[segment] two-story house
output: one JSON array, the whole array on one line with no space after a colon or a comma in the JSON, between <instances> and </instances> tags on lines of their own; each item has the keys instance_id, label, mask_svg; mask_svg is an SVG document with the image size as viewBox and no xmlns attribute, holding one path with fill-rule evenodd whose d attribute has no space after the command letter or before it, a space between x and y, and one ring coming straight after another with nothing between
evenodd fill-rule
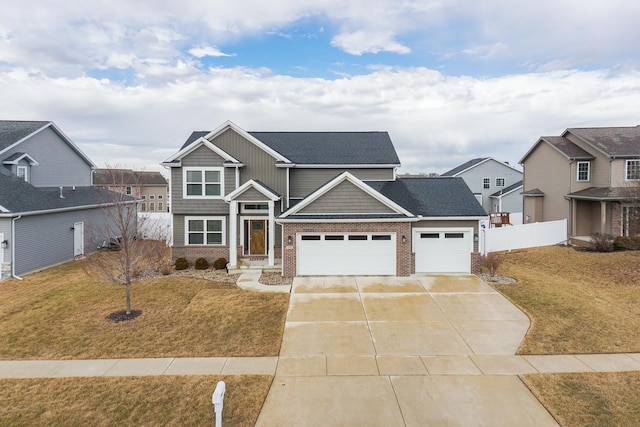
<instances>
[{"instance_id":1,"label":"two-story house","mask_svg":"<svg viewBox=\"0 0 640 427\"><path fill-rule=\"evenodd\" d=\"M461 178L422 178L400 179L395 175L400 162L387 132L248 132L229 121L212 131L193 132L179 151L162 164L170 169L173 228L172 258L185 257L191 261L200 256L213 260L220 257L228 258L230 266L237 266L242 259L264 259L272 267L281 258L283 276L310 275L391 275L406 276L415 272L470 272L478 269L477 237L479 221L487 216Z\"/></svg>"},{"instance_id":2,"label":"two-story house","mask_svg":"<svg viewBox=\"0 0 640 427\"><path fill-rule=\"evenodd\" d=\"M490 157L473 159L442 174L442 176L461 177L466 183L486 212L490 213L505 212L510 213L513 218L520 218L522 211L522 197L523 175L521 171L507 162L500 161Z\"/></svg>"},{"instance_id":3,"label":"two-story house","mask_svg":"<svg viewBox=\"0 0 640 427\"><path fill-rule=\"evenodd\" d=\"M630 127L570 128L558 136L546 136L539 138L520 161L524 168L524 208L525 222L535 222L568 219L568 237L587 239L594 232L615 235L629 235L633 224L633 219L637 217L640 192L640 126Z\"/></svg>"},{"instance_id":4,"label":"two-story house","mask_svg":"<svg viewBox=\"0 0 640 427\"><path fill-rule=\"evenodd\" d=\"M139 212L168 212L169 208L168 185L167 181L161 173L153 171L135 171L131 169L112 168L110 169L96 169L94 173L93 185L119 192L140 200L139 208Z\"/></svg>"},{"instance_id":5,"label":"two-story house","mask_svg":"<svg viewBox=\"0 0 640 427\"><path fill-rule=\"evenodd\" d=\"M0 278L15 277L72 259L96 249L102 236L93 235L90 231L102 227L105 222L103 209L109 209L113 199L109 192L92 186L92 171L96 166L54 123L45 121L0 121Z\"/></svg>"}]
</instances>

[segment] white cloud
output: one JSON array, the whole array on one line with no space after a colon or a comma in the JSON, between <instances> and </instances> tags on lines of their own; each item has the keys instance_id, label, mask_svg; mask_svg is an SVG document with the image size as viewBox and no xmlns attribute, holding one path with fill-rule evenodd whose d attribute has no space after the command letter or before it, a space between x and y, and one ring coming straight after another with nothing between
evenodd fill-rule
<instances>
[{"instance_id":1,"label":"white cloud","mask_svg":"<svg viewBox=\"0 0 640 427\"><path fill-rule=\"evenodd\" d=\"M401 54L407 54L411 52L409 48L394 40L395 35L387 32L357 31L349 33L343 33L334 37L331 42L333 46L338 47L353 55L360 55L368 53L378 53L383 51Z\"/></svg>"},{"instance_id":2,"label":"white cloud","mask_svg":"<svg viewBox=\"0 0 640 427\"><path fill-rule=\"evenodd\" d=\"M187 51L192 55L197 58L210 57L229 57L234 55L229 54L225 54L216 47L212 46L202 46L198 47L195 47Z\"/></svg>"}]
</instances>

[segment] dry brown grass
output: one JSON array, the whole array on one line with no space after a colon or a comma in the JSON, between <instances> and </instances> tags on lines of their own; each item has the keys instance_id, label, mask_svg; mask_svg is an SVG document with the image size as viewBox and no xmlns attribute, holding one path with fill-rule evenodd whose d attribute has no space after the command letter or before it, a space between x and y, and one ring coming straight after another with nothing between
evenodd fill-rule
<instances>
[{"instance_id":1,"label":"dry brown grass","mask_svg":"<svg viewBox=\"0 0 640 427\"><path fill-rule=\"evenodd\" d=\"M625 372L623 373L582 373L560 374L528 375L521 377L525 383L562 426L640 426L640 400L637 395L640 388L640 372Z\"/></svg>"},{"instance_id":2,"label":"dry brown grass","mask_svg":"<svg viewBox=\"0 0 640 427\"><path fill-rule=\"evenodd\" d=\"M194 278L172 276L137 282L132 285L132 310L142 310L142 315L131 321L116 323L105 320L109 314L124 309L125 295L123 286L113 285L87 275L82 267L89 259L71 262L25 277L24 281L10 280L0 283L0 359L48 359L225 356L275 356L279 353L289 295L260 293L241 290L234 285Z\"/></svg>"},{"instance_id":3,"label":"dry brown grass","mask_svg":"<svg viewBox=\"0 0 640 427\"><path fill-rule=\"evenodd\" d=\"M213 425L214 415L211 396L218 381L223 380L226 384L223 414L223 426L254 426L271 384L272 376L247 376L190 376L114 377L0 380L0 425L23 426L48 425L81 426L105 426L124 425L147 426L182 426Z\"/></svg>"},{"instance_id":4,"label":"dry brown grass","mask_svg":"<svg viewBox=\"0 0 640 427\"><path fill-rule=\"evenodd\" d=\"M508 253L498 273L518 278L518 284L493 286L527 313L532 321L532 326L519 349L518 354L568 354L591 353L640 352L640 252L625 252L605 253L579 252L567 247L545 247Z\"/></svg>"}]
</instances>

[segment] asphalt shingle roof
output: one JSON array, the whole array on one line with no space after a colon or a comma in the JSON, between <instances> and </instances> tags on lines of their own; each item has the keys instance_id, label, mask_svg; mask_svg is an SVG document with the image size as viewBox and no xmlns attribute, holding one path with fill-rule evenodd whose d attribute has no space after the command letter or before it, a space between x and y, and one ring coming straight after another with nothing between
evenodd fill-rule
<instances>
[{"instance_id":1,"label":"asphalt shingle roof","mask_svg":"<svg viewBox=\"0 0 640 427\"><path fill-rule=\"evenodd\" d=\"M456 175L456 174L465 170L487 159L487 157L482 157L484 158L478 158L468 161L463 164L448 171L440 175L443 176L448 176L452 177Z\"/></svg>"},{"instance_id":2,"label":"asphalt shingle roof","mask_svg":"<svg viewBox=\"0 0 640 427\"><path fill-rule=\"evenodd\" d=\"M521 180L517 182L498 191L490 195L493 196L498 196L511 192L511 191L523 186L523 180Z\"/></svg>"},{"instance_id":3,"label":"asphalt shingle roof","mask_svg":"<svg viewBox=\"0 0 640 427\"><path fill-rule=\"evenodd\" d=\"M313 164L336 165L348 164L355 165L399 165L400 162L388 132L247 132L251 135L269 147L294 163L301 164ZM208 131L196 131L191 134L181 148L183 149L190 145L198 139L207 135Z\"/></svg>"},{"instance_id":4,"label":"asphalt shingle roof","mask_svg":"<svg viewBox=\"0 0 640 427\"><path fill-rule=\"evenodd\" d=\"M540 138L553 146L569 158L579 160L581 159L586 160L594 159L594 156L574 143L563 137L553 136L545 136Z\"/></svg>"},{"instance_id":5,"label":"asphalt shingle roof","mask_svg":"<svg viewBox=\"0 0 640 427\"><path fill-rule=\"evenodd\" d=\"M415 215L421 215L425 217L443 217L486 216L486 213L462 178L456 177L444 177L428 178L405 178L387 182L377 181L366 181L368 185Z\"/></svg>"},{"instance_id":6,"label":"asphalt shingle roof","mask_svg":"<svg viewBox=\"0 0 640 427\"><path fill-rule=\"evenodd\" d=\"M94 176L94 184L97 185L153 185L167 185L167 180L159 172L147 171L134 171L130 169L96 169Z\"/></svg>"},{"instance_id":7,"label":"asphalt shingle roof","mask_svg":"<svg viewBox=\"0 0 640 427\"><path fill-rule=\"evenodd\" d=\"M45 126L51 122L45 121L18 121L0 120L0 151L8 147Z\"/></svg>"},{"instance_id":8,"label":"asphalt shingle roof","mask_svg":"<svg viewBox=\"0 0 640 427\"><path fill-rule=\"evenodd\" d=\"M567 131L587 141L602 151L610 156L631 157L640 157L640 125L632 127L610 127L588 128L569 128Z\"/></svg>"},{"instance_id":9,"label":"asphalt shingle roof","mask_svg":"<svg viewBox=\"0 0 640 427\"><path fill-rule=\"evenodd\" d=\"M12 213L17 213L78 207L112 203L113 201L112 192L98 187L75 187L75 191L70 187L64 187L63 192L64 198L60 198L60 191L59 187L38 188L33 186L4 168L0 166L0 205Z\"/></svg>"}]
</instances>

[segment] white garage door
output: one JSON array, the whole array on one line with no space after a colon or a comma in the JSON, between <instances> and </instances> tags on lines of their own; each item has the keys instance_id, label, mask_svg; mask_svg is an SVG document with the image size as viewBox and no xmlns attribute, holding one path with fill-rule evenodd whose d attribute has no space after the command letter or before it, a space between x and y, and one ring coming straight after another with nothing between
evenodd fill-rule
<instances>
[{"instance_id":1,"label":"white garage door","mask_svg":"<svg viewBox=\"0 0 640 427\"><path fill-rule=\"evenodd\" d=\"M297 237L297 275L396 275L396 233L372 233L368 234L346 233L319 234L309 233L299 233Z\"/></svg>"},{"instance_id":2,"label":"white garage door","mask_svg":"<svg viewBox=\"0 0 640 427\"><path fill-rule=\"evenodd\" d=\"M470 273L471 269L471 262L470 257L473 247L473 229L415 229L413 236L413 244L415 255L416 273Z\"/></svg>"}]
</instances>

